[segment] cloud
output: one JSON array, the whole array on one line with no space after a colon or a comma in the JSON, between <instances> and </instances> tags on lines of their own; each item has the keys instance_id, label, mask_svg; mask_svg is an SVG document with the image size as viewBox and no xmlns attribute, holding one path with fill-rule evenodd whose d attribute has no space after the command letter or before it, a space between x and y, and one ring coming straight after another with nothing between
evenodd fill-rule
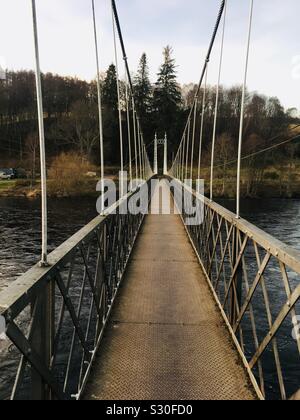
<instances>
[{"instance_id":1,"label":"cloud","mask_svg":"<svg viewBox=\"0 0 300 420\"><path fill-rule=\"evenodd\" d=\"M131 69L135 69L142 52L147 52L151 69L151 76L154 80L162 58L162 48L168 44L173 46L178 68L178 74L180 83L198 82L203 62L211 36L220 0L117 0L117 4ZM296 106L300 108L299 91L300 80L293 77L293 57L300 55L298 27L298 16L300 12L300 0L259 0L255 1L253 30L249 74L249 87L267 94L279 96L285 106ZM36 0L38 15L42 71L51 71L65 75L76 75L90 80L96 73L90 0ZM31 10L31 2L22 0L2 1L0 20L0 56L4 57L9 69L34 68L34 59ZM249 5L249 1L228 0L228 16L222 81L225 85L242 83ZM105 70L113 60L110 0L95 1L96 6L99 37L101 69ZM216 78L220 37L218 39L212 55L210 82L215 84ZM121 67L120 74L125 73Z\"/></svg>"}]
</instances>

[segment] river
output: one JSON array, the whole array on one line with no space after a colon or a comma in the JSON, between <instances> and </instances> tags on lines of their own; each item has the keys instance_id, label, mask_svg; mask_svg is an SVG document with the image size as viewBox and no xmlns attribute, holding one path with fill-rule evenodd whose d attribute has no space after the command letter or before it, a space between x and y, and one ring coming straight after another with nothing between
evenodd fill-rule
<instances>
[{"instance_id":1,"label":"river","mask_svg":"<svg viewBox=\"0 0 300 420\"><path fill-rule=\"evenodd\" d=\"M295 248L300 250L300 200L276 199L261 199L251 200L242 200L241 209L242 217L278 239ZM219 203L233 211L234 211L236 201L226 200Z\"/></svg>"},{"instance_id":2,"label":"river","mask_svg":"<svg viewBox=\"0 0 300 420\"><path fill-rule=\"evenodd\" d=\"M39 261L41 240L40 225L40 200L0 198L0 290L10 285L17 277L25 272L34 264ZM242 202L242 216L246 219L275 237L300 250L300 200L247 200ZM49 199L49 240L50 250L58 246L96 216L96 203L94 198L81 199ZM291 350L293 357L288 361L289 368L287 373L288 381L287 387L289 392L295 392L299 383L299 361L296 353ZM286 298L281 288L279 291L278 284L279 279L274 270L272 286L270 291L271 301L278 301L280 306ZM275 389L274 366L269 359L266 361L268 386L271 398L278 398L278 393ZM290 354L289 348L296 345L291 339L291 328L289 324L284 330L283 341L278 344L285 355ZM230 209L234 210L234 201L222 201L221 204ZM260 316L260 308L257 308L258 320Z\"/></svg>"},{"instance_id":3,"label":"river","mask_svg":"<svg viewBox=\"0 0 300 420\"><path fill-rule=\"evenodd\" d=\"M8 285L39 260L41 239L40 226L40 200L0 198L0 289ZM245 200L242 204L242 216L278 239L300 250L300 200L277 200ZM49 243L50 249L54 249L96 216L96 203L94 198L78 199L49 199ZM222 204L232 210L234 209L234 201L223 201Z\"/></svg>"},{"instance_id":4,"label":"river","mask_svg":"<svg viewBox=\"0 0 300 420\"><path fill-rule=\"evenodd\" d=\"M34 200L7 198L0 198L0 289L7 286L12 282L20 275L27 271L31 266L38 262L41 250L41 230L40 207L40 200ZM48 225L49 229L49 245L50 251L62 243L96 216L96 202L95 198L85 198L75 199L53 199L49 200L49 221Z\"/></svg>"}]
</instances>

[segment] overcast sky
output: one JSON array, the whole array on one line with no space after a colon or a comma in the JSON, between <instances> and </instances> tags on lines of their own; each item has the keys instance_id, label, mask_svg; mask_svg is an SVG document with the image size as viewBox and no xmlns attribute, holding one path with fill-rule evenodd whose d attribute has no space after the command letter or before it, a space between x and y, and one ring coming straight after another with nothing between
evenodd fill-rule
<instances>
[{"instance_id":1,"label":"overcast sky","mask_svg":"<svg viewBox=\"0 0 300 420\"><path fill-rule=\"evenodd\" d=\"M145 51L148 55L152 81L155 81L155 76L162 59L161 53L163 47L169 44L173 47L178 66L178 77L180 83L198 82L204 58L212 32L220 0L116 0L132 72L136 69L139 56ZM300 107L300 31L298 21L300 13L300 0L255 0L254 20L248 84L249 88L269 95L278 96L286 107ZM95 76L95 61L94 57L91 6L91 0L36 0L39 26L42 71L50 71L64 75L75 75L89 80ZM0 65L13 69L33 69L33 45L31 15L31 0L0 0ZM228 0L228 13L222 77L222 83L226 85L238 84L242 82L249 6L249 0ZM96 5L101 59L101 69L105 70L113 60L110 0L95 0ZM214 50L209 79L210 84L216 83L220 37Z\"/></svg>"}]
</instances>

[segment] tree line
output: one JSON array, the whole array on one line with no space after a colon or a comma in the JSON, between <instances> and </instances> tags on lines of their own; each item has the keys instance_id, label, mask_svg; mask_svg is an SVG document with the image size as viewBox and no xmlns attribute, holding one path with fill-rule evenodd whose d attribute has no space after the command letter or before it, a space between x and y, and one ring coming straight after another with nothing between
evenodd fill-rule
<instances>
[{"instance_id":1,"label":"tree line","mask_svg":"<svg viewBox=\"0 0 300 420\"><path fill-rule=\"evenodd\" d=\"M95 164L99 164L99 132L97 102L97 87L95 81L89 82L70 77L63 77L49 73L42 75L47 153L50 160L63 152L74 151ZM181 87L177 79L177 68L172 48L168 46L163 51L163 61L159 69L155 84L150 79L148 61L145 52L141 58L136 72L133 76L134 91L137 110L140 117L146 143L151 144L156 131L160 137L168 133L170 157L175 153L180 142L188 114L195 99L196 85ZM20 165L25 164L28 160L35 165L38 153L37 124L35 88L35 77L32 71L7 71L5 80L0 81L0 161L16 161ZM299 124L295 109L285 110L278 98L248 92L245 113L245 125L243 153L251 153L268 146L286 136L292 124ZM236 155L237 149L241 101L241 86L234 86L229 88L221 87L219 98L216 164L225 168L231 157ZM118 113L117 76L116 68L112 63L101 77L105 150L106 163L117 165L119 161L119 136ZM208 85L206 97L203 145L203 162L209 165L216 95L216 88ZM127 143L126 98L126 83L120 79L122 119L124 138ZM200 131L203 89L201 89L198 99L198 110L196 132L197 137ZM275 153L283 159L289 155L290 150L286 147ZM257 167L263 159L259 157L248 164ZM297 147L293 154L298 155ZM128 149L125 144L124 150Z\"/></svg>"}]
</instances>

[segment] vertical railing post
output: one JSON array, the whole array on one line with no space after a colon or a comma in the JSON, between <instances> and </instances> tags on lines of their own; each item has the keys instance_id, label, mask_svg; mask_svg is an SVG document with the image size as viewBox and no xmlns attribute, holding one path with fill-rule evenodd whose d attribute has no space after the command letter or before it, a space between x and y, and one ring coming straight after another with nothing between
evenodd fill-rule
<instances>
[{"instance_id":1,"label":"vertical railing post","mask_svg":"<svg viewBox=\"0 0 300 420\"><path fill-rule=\"evenodd\" d=\"M232 288L230 294L231 298L230 319L231 325L234 326L237 320L239 315L239 311L241 307L242 297L243 276L242 265L242 260L240 259L239 265L232 283ZM235 267L240 257L240 248L239 237L238 232L239 232L237 227L235 227L233 232L232 239L232 249L233 263L233 267Z\"/></svg>"},{"instance_id":2,"label":"vertical railing post","mask_svg":"<svg viewBox=\"0 0 300 420\"><path fill-rule=\"evenodd\" d=\"M47 369L50 369L53 353L53 348L55 324L54 298L55 300L54 286L51 280L45 287L45 292L38 296L35 302L32 303L32 315L35 319L35 327L33 333L32 332L31 344L34 350L42 361ZM31 397L33 401L48 400L52 400L52 393L50 388L46 384L40 374L33 368L31 368L31 378L32 382L31 391Z\"/></svg>"},{"instance_id":3,"label":"vertical railing post","mask_svg":"<svg viewBox=\"0 0 300 420\"><path fill-rule=\"evenodd\" d=\"M154 147L154 174L157 175L158 173L158 143L157 134L155 134Z\"/></svg>"}]
</instances>

